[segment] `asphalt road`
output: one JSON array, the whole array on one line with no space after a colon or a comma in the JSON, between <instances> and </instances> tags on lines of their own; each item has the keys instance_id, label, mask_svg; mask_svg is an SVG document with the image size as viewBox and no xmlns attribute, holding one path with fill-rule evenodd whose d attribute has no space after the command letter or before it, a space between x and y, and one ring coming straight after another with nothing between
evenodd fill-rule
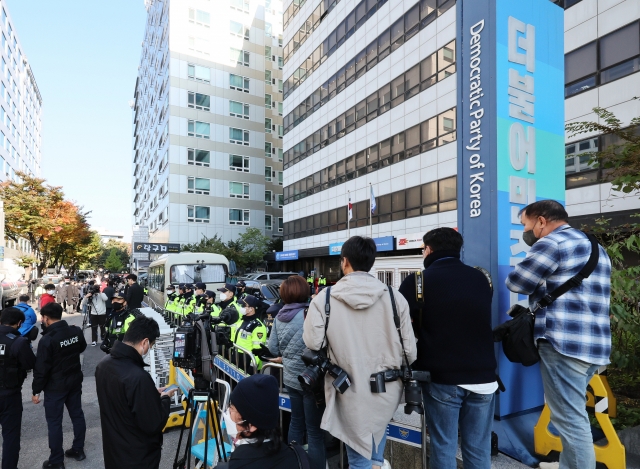
<instances>
[{"instance_id":1,"label":"asphalt road","mask_svg":"<svg viewBox=\"0 0 640 469\"><path fill-rule=\"evenodd\" d=\"M105 354L96 346L90 346L91 332L88 328L85 332L85 337L89 345L83 355L83 371L84 377L82 403L87 427L85 446L86 460L79 462L67 458L66 467L70 469L99 468L104 467L104 463L102 447L102 435L94 374L96 366ZM21 450L18 468L28 468L33 469L40 468L42 464L49 456L47 429L42 401L39 405L34 405L31 400L31 387L32 375L30 372L23 386L23 408ZM173 468L173 462L179 435L179 430L172 430L164 435L163 457L160 465L160 469L169 469ZM70 448L73 438L73 431L70 419L66 413L63 420L64 442L64 449ZM71 324L80 326L82 322L81 314L66 314L62 317ZM37 350L37 339L34 343L34 350Z\"/></svg>"}]
</instances>

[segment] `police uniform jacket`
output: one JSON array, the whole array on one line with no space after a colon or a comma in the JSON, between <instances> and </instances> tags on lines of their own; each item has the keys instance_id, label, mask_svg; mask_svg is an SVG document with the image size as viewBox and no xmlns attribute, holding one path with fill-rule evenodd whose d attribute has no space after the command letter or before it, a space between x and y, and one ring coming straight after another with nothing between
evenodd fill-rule
<instances>
[{"instance_id":1,"label":"police uniform jacket","mask_svg":"<svg viewBox=\"0 0 640 469\"><path fill-rule=\"evenodd\" d=\"M23 337L12 327L4 325L0 325L0 357L2 360L0 367L0 399L11 395L20 391L26 375L26 370L33 369L36 359L31 349L29 340Z\"/></svg>"},{"instance_id":2,"label":"police uniform jacket","mask_svg":"<svg viewBox=\"0 0 640 469\"><path fill-rule=\"evenodd\" d=\"M38 344L37 357L33 374L32 391L34 396L43 391L48 392L66 392L81 386L83 378L79 354L85 350L87 345L82 330L76 326L69 326L65 320L60 320L47 327Z\"/></svg>"},{"instance_id":3,"label":"police uniform jacket","mask_svg":"<svg viewBox=\"0 0 640 469\"><path fill-rule=\"evenodd\" d=\"M122 342L116 342L111 351L97 366L95 374L102 429L104 462L106 469L133 469L158 468L161 459L163 436L162 431L169 418L170 398L160 396L150 375L144 368L145 364L140 355L134 348Z\"/></svg>"}]
</instances>

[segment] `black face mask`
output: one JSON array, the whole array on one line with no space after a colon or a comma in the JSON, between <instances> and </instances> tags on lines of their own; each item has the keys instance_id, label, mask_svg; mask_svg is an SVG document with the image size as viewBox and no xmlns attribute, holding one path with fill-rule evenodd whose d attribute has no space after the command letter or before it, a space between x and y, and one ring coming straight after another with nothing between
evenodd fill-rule
<instances>
[{"instance_id":1,"label":"black face mask","mask_svg":"<svg viewBox=\"0 0 640 469\"><path fill-rule=\"evenodd\" d=\"M526 244L531 247L532 246L540 239L539 237L535 236L534 231L536 224L537 226L537 221L535 225L534 225L533 229L526 231L523 232L523 234L522 238L525 243Z\"/></svg>"},{"instance_id":2,"label":"black face mask","mask_svg":"<svg viewBox=\"0 0 640 469\"><path fill-rule=\"evenodd\" d=\"M118 311L124 308L124 304L122 303L117 302L113 302L112 305L112 307L114 311Z\"/></svg>"}]
</instances>

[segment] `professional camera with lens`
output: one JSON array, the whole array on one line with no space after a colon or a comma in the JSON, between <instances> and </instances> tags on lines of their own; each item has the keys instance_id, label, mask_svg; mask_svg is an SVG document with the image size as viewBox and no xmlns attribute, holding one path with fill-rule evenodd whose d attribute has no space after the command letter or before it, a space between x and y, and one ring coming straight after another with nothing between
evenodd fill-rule
<instances>
[{"instance_id":1,"label":"professional camera with lens","mask_svg":"<svg viewBox=\"0 0 640 469\"><path fill-rule=\"evenodd\" d=\"M236 308L227 308L216 318L210 316L210 308L205 308L204 313L200 315L191 314L186 316L181 326L177 328L174 334L174 345L173 362L174 366L195 371L196 375L202 373L202 360L203 354L213 358L218 352L218 345L227 342L230 332L225 331L228 327L220 326L221 323L231 325L238 321L239 316ZM221 342L217 341L220 337Z\"/></svg>"},{"instance_id":2,"label":"professional camera with lens","mask_svg":"<svg viewBox=\"0 0 640 469\"><path fill-rule=\"evenodd\" d=\"M408 367L404 366L399 369L386 370L370 375L370 388L372 393L382 393L386 392L386 387L385 383L395 381L399 379L403 382L406 404L404 410L405 414L410 414L415 411L419 414L423 414L422 397L422 389L419 383L430 382L430 372L413 370Z\"/></svg>"},{"instance_id":3,"label":"professional camera with lens","mask_svg":"<svg viewBox=\"0 0 640 469\"><path fill-rule=\"evenodd\" d=\"M327 372L334 378L332 385L339 393L343 394L351 385L350 379L345 371L340 367L332 363L328 357L325 349L318 351L306 350L301 357L307 368L298 376L298 380L303 388L314 393L316 399L316 403L324 402L324 392L323 379Z\"/></svg>"}]
</instances>

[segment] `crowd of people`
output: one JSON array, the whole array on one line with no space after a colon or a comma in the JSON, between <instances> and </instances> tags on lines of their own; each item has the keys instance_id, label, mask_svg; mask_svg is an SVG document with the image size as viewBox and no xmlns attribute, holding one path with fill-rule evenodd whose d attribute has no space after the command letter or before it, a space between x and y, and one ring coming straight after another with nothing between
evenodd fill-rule
<instances>
[{"instance_id":1,"label":"crowd of people","mask_svg":"<svg viewBox=\"0 0 640 469\"><path fill-rule=\"evenodd\" d=\"M350 469L389 468L384 458L386 430L408 386L419 392L430 437L430 464L433 469L455 469L459 436L465 469L491 468L491 435L495 396L502 384L496 370L492 324L493 282L484 272L460 261L464 238L453 228L437 228L423 235L423 269L406 277L397 290L369 274L377 254L374 240L354 235L343 244L340 259L342 276L338 282L311 296L306 278L292 275L280 285L281 308L270 325L261 320L261 299L245 293L245 284L226 284L218 290L219 298L203 284L182 284L168 290L166 309L170 315L203 314L230 318L229 309L238 313L230 328L233 343L257 356L257 369L266 361L283 364L283 382L291 402L291 420L285 445L279 426L279 383L272 375L254 374L238 382L231 395L229 434L236 434L229 462L217 465L221 468L299 468L305 458L312 469L326 469L325 432L345 443ZM85 424L81 408L82 378L79 355L87 346L82 330L61 320L64 304L48 284L40 300L43 334L35 357L27 338L36 323L27 306L5 309L0 316L0 347L8 351L0 392L0 421L3 433L3 469L17 467L22 406L20 392L27 370L33 369L33 403L38 404L43 391L51 454L44 468L64 468L63 456L83 460ZM537 344L546 401L563 446L559 464L560 469L595 469L595 455L585 403L586 384L599 366L608 364L611 347L609 308L611 263L604 249L598 245L598 260L593 273L548 306L535 311L535 328L532 340ZM163 430L168 418L171 391L156 388L143 363L160 334L157 322L145 316L133 314L137 299L136 276L128 276L129 292L104 293L107 288L85 292L81 305L95 301L91 321L104 309L115 321L104 330L96 317L101 334L111 336L106 356L95 369L106 469L160 466ZM509 274L505 286L514 293L528 296L532 306L581 271L591 257L592 244L586 235L568 224L568 215L560 203L546 200L527 205L520 213L524 242L531 247L526 256ZM65 404L74 425L73 447L63 452L60 422ZM300 444L307 443L307 453L300 452Z\"/></svg>"}]
</instances>

